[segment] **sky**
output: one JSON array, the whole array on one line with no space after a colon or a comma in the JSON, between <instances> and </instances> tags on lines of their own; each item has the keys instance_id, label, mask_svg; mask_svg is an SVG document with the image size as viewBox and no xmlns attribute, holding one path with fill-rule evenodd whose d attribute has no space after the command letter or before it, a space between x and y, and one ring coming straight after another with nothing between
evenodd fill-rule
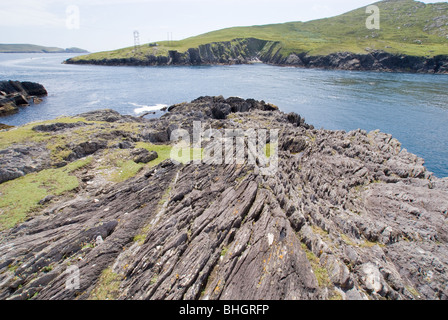
<instances>
[{"instance_id":1,"label":"sky","mask_svg":"<svg viewBox=\"0 0 448 320\"><path fill-rule=\"evenodd\" d=\"M333 16L376 2L376 0L205 0L0 0L0 43L25 43L65 48L72 47L79 47L92 52L111 50L134 45L134 31L139 31L140 44L170 39L177 40L228 27L257 25L295 21L306 21ZM430 4L437 1L421 1Z\"/></svg>"}]
</instances>

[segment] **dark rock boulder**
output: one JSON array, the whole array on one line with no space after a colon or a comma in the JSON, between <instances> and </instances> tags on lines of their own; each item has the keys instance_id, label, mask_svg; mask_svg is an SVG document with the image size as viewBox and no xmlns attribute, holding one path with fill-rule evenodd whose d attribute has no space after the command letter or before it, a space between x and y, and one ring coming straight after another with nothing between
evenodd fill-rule
<instances>
[{"instance_id":1,"label":"dark rock boulder","mask_svg":"<svg viewBox=\"0 0 448 320\"><path fill-rule=\"evenodd\" d=\"M18 113L18 108L16 104L9 98L5 98L5 99L0 98L0 116L4 116L16 113L17 111Z\"/></svg>"},{"instance_id":2,"label":"dark rock boulder","mask_svg":"<svg viewBox=\"0 0 448 320\"><path fill-rule=\"evenodd\" d=\"M116 111L111 109L103 109L105 110L100 110L92 111L80 114L79 117L86 119L88 121L94 121L115 122L139 122L143 121L142 119L134 117L123 115L122 115Z\"/></svg>"},{"instance_id":3,"label":"dark rock boulder","mask_svg":"<svg viewBox=\"0 0 448 320\"><path fill-rule=\"evenodd\" d=\"M40 84L32 82L30 82L24 81L26 82L22 82L21 84L25 91L31 96L36 96L40 97L41 96L45 96L48 94L46 89Z\"/></svg>"},{"instance_id":4,"label":"dark rock boulder","mask_svg":"<svg viewBox=\"0 0 448 320\"><path fill-rule=\"evenodd\" d=\"M69 147L72 151L72 153L65 159L63 160L72 161L85 157L93 154L99 150L107 148L107 141L103 140L98 140L94 141L88 141L75 145L70 145Z\"/></svg>"},{"instance_id":5,"label":"dark rock boulder","mask_svg":"<svg viewBox=\"0 0 448 320\"><path fill-rule=\"evenodd\" d=\"M167 130L162 130L158 131L152 131L149 133L148 140L152 143L164 143L169 141L170 139L169 135Z\"/></svg>"},{"instance_id":6,"label":"dark rock boulder","mask_svg":"<svg viewBox=\"0 0 448 320\"><path fill-rule=\"evenodd\" d=\"M0 116L5 116L14 113L18 111L18 106L25 106L29 105L29 101L35 97L39 97L46 96L47 92L45 88L40 84L31 82L25 82L13 81L0 81Z\"/></svg>"},{"instance_id":7,"label":"dark rock boulder","mask_svg":"<svg viewBox=\"0 0 448 320\"><path fill-rule=\"evenodd\" d=\"M0 123L0 130L5 130L10 129L15 127L13 126L8 125L1 123Z\"/></svg>"},{"instance_id":8,"label":"dark rock boulder","mask_svg":"<svg viewBox=\"0 0 448 320\"><path fill-rule=\"evenodd\" d=\"M18 178L32 172L36 172L49 167L51 162L50 159L50 151L41 145L35 145L33 146L15 146L0 150L0 183L1 183Z\"/></svg>"},{"instance_id":9,"label":"dark rock boulder","mask_svg":"<svg viewBox=\"0 0 448 320\"><path fill-rule=\"evenodd\" d=\"M150 152L150 151L140 148L142 149L136 149L131 152L131 154L133 157L133 161L137 163L143 163L145 164L150 162L158 158L158 156L157 152L153 151Z\"/></svg>"},{"instance_id":10,"label":"dark rock boulder","mask_svg":"<svg viewBox=\"0 0 448 320\"><path fill-rule=\"evenodd\" d=\"M303 127L307 129L313 129L314 127L309 125L304 121L306 120L296 113L289 113L288 115L287 113L287 118L288 122L298 127Z\"/></svg>"},{"instance_id":11,"label":"dark rock boulder","mask_svg":"<svg viewBox=\"0 0 448 320\"><path fill-rule=\"evenodd\" d=\"M42 132L54 132L62 130L75 128L85 126L88 124L84 122L79 121L81 122L71 123L55 123L42 125L38 125L32 128L32 130Z\"/></svg>"},{"instance_id":12,"label":"dark rock boulder","mask_svg":"<svg viewBox=\"0 0 448 320\"><path fill-rule=\"evenodd\" d=\"M287 150L294 154L297 154L303 151L307 148L307 143L303 137L288 137L283 141L282 146L282 150Z\"/></svg>"},{"instance_id":13,"label":"dark rock boulder","mask_svg":"<svg viewBox=\"0 0 448 320\"><path fill-rule=\"evenodd\" d=\"M214 104L211 108L211 112L214 119L223 120L221 119L226 119L227 117L231 112L231 106L227 104L221 103L217 103L219 104Z\"/></svg>"}]
</instances>

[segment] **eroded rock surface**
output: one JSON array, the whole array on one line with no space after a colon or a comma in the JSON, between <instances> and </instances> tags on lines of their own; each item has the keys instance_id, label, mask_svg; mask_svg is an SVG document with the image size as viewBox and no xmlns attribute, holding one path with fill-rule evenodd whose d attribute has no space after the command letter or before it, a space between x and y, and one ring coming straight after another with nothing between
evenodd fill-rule
<instances>
[{"instance_id":1,"label":"eroded rock surface","mask_svg":"<svg viewBox=\"0 0 448 320\"><path fill-rule=\"evenodd\" d=\"M426 170L423 160L403 149L397 140L382 132L316 130L298 115L281 113L276 107L260 101L218 97L202 97L192 102L175 105L160 119L147 120L125 116L106 110L86 114L74 125L48 124L34 129L49 134L50 142L66 134L62 148L67 148L65 165L87 155L92 159L88 165L72 172L81 181L76 190L62 195L41 199L41 204L22 221L0 233L0 299L335 299L448 299L448 228L447 221L448 199L448 180L436 178ZM257 166L246 161L242 164L209 165L199 162L180 163L166 158L164 146L170 147L168 136L179 127L192 133L194 121L200 121L203 129L279 129L278 168L274 176L263 175ZM110 182L103 175L109 156L116 154L119 161L135 165L136 156L148 156L141 146L157 146L158 157L122 181ZM13 144L1 152L9 154L19 147ZM77 140L67 142L74 132L78 129ZM31 148L36 142L25 141L20 143ZM45 148L41 140L35 148Z\"/></svg>"}]
</instances>

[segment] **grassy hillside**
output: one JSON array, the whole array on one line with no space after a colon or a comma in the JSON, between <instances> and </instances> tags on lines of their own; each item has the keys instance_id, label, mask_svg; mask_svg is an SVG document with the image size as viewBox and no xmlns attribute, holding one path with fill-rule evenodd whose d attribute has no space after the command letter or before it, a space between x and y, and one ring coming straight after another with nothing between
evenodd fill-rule
<instances>
[{"instance_id":1,"label":"grassy hillside","mask_svg":"<svg viewBox=\"0 0 448 320\"><path fill-rule=\"evenodd\" d=\"M65 53L63 52L72 53L86 53L87 51L82 49L76 48L70 48L66 49L55 47L48 47L36 45L28 44L0 44L0 53Z\"/></svg>"},{"instance_id":2,"label":"grassy hillside","mask_svg":"<svg viewBox=\"0 0 448 320\"><path fill-rule=\"evenodd\" d=\"M174 42L158 42L159 47L142 46L139 55L135 54L133 47L107 52L95 53L87 57L92 59L125 58L142 56L150 54L159 55L166 55L170 49L184 52L189 48L194 48L207 43L227 41L238 38L255 38L265 40L279 41L282 56L286 56L293 52L298 53L307 52L311 55L324 55L336 52L342 52L365 53L371 49L382 50L387 52L421 56L433 56L441 54L448 54L448 3L425 4L417 1L409 0L390 0L373 3L380 8L381 25L379 30L370 30L366 28L366 20L369 15L364 7L348 12L339 16L306 22L295 22L258 26L229 28L211 32ZM86 56L78 58L86 60Z\"/></svg>"}]
</instances>

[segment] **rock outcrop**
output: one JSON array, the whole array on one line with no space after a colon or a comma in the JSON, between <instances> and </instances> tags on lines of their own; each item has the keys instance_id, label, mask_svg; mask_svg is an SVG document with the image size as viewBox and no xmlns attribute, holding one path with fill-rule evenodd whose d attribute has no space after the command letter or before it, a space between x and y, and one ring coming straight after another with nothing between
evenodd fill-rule
<instances>
[{"instance_id":1,"label":"rock outcrop","mask_svg":"<svg viewBox=\"0 0 448 320\"><path fill-rule=\"evenodd\" d=\"M346 52L335 53L325 56L310 56L304 53L300 54L292 54L286 58L282 58L273 63L282 65L286 65L310 68L335 69L344 70L370 71L401 72L430 73L448 73L448 56L437 56L429 58L425 57L411 56L400 54L393 54L381 51L373 51L365 54L357 54Z\"/></svg>"},{"instance_id":2,"label":"rock outcrop","mask_svg":"<svg viewBox=\"0 0 448 320\"><path fill-rule=\"evenodd\" d=\"M48 185L49 193L15 225L0 232L0 299L187 299L348 299L448 299L448 180L436 178L424 166L424 161L403 149L398 141L382 132L316 130L297 114L283 114L274 106L261 101L216 97L202 97L194 101L171 106L168 112L159 119L150 120L121 115L111 110L91 112L69 122L77 125L48 124L34 128L46 134L46 140L16 142L1 151L10 155L19 148L47 148L45 157L52 166L55 151L63 154L65 166L51 172L69 172L78 179L79 185L72 191L55 195ZM200 121L203 129L226 130L279 129L277 142L270 136L270 146L278 147L278 168L275 175L263 175L258 162L207 164L200 161L178 162L166 155L166 149L172 147L168 137L178 128L194 133L194 121ZM138 164L140 169L113 184L104 177L113 170L107 166L111 161L120 165L117 175ZM159 157L145 165L135 163L137 156L146 157L151 150ZM0 192L6 193L19 179L0 184ZM204 138L202 147L206 149L212 141ZM11 209L2 206L3 218ZM74 160L90 154L85 160Z\"/></svg>"},{"instance_id":3,"label":"rock outcrop","mask_svg":"<svg viewBox=\"0 0 448 320\"><path fill-rule=\"evenodd\" d=\"M189 48L185 53L173 50L167 55L145 55L139 54L133 57L123 58L115 58L93 59L89 57L65 60L65 63L72 64L117 65L142 66L169 65L187 65L246 64L258 62L283 66L292 66L306 68L336 69L343 70L374 71L429 73L448 73L448 55L442 55L433 57L413 56L401 54L395 54L382 51L371 50L362 55L348 52L337 52L322 56L313 56L305 52L297 53L292 53L286 56L281 53L281 43L277 41L269 41L252 38L243 38L224 42L218 42L200 45L196 48Z\"/></svg>"},{"instance_id":4,"label":"rock outcrop","mask_svg":"<svg viewBox=\"0 0 448 320\"><path fill-rule=\"evenodd\" d=\"M17 112L19 106L28 106L32 99L34 104L40 102L37 97L47 96L47 92L45 88L41 85L37 83L29 82L9 81L0 81L0 116L5 116Z\"/></svg>"}]
</instances>

